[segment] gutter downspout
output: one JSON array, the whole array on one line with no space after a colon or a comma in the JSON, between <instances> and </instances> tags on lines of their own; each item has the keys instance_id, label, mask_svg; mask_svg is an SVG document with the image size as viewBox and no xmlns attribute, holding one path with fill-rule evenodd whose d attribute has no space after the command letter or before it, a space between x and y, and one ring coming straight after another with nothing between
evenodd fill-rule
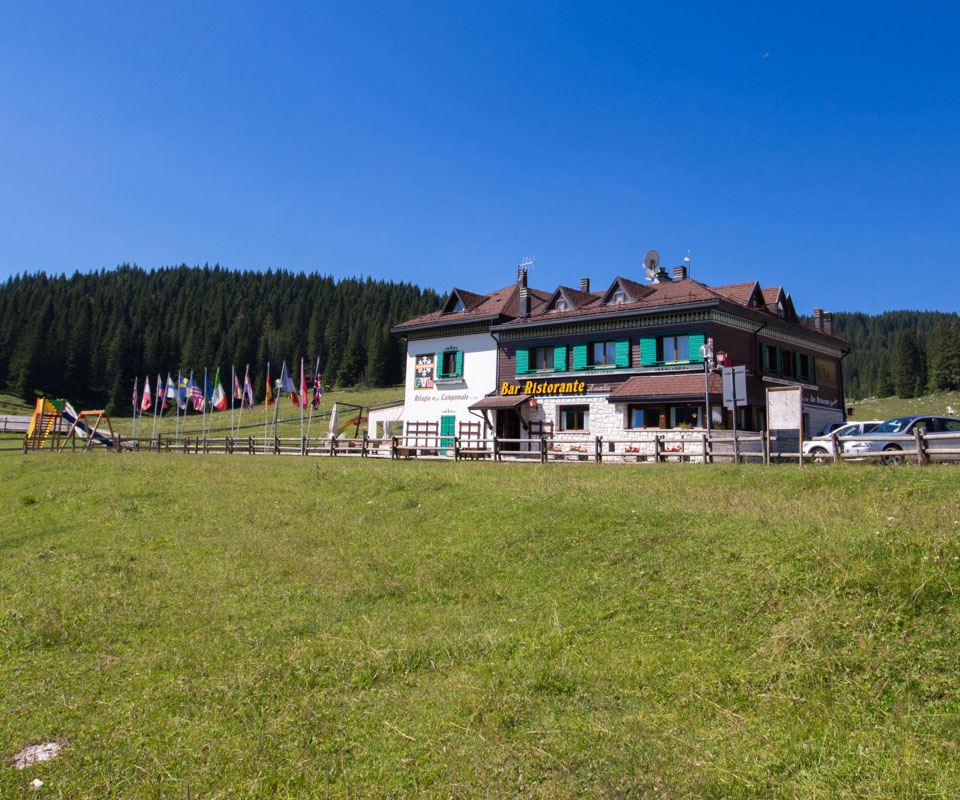
<instances>
[{"instance_id":1,"label":"gutter downspout","mask_svg":"<svg viewBox=\"0 0 960 800\"><path fill-rule=\"evenodd\" d=\"M844 423L847 421L847 417L845 401L845 394L842 371L842 362L845 357L850 354L850 350L842 353L838 362L839 384L841 403L841 409Z\"/></svg>"}]
</instances>

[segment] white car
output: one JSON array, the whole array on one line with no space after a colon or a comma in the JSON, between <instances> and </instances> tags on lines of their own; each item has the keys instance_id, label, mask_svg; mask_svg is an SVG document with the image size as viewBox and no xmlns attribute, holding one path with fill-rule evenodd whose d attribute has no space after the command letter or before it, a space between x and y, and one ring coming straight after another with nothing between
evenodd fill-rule
<instances>
[{"instance_id":1,"label":"white car","mask_svg":"<svg viewBox=\"0 0 960 800\"><path fill-rule=\"evenodd\" d=\"M831 435L820 435L804 442L802 451L804 456L817 461L825 461L832 460L833 454L833 443ZM869 420L849 423L835 430L836 436L856 436L873 431L884 420Z\"/></svg>"},{"instance_id":2,"label":"white car","mask_svg":"<svg viewBox=\"0 0 960 800\"><path fill-rule=\"evenodd\" d=\"M886 421L864 436L861 440L844 442L844 452L850 454L877 453L881 452L885 454L881 459L883 463L892 464L904 463L909 453L914 451L914 445L911 439L916 429L921 430L927 442L926 446L930 460L957 460L957 456L948 453L939 455L938 450L953 450L960 449L960 439L956 438L960 431L960 419L948 417L922 415L897 417Z\"/></svg>"}]
</instances>

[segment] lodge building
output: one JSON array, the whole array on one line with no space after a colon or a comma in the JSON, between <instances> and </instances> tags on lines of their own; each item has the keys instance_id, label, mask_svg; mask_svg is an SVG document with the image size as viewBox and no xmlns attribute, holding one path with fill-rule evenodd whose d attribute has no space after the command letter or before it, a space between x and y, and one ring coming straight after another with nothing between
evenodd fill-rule
<instances>
[{"instance_id":1,"label":"lodge building","mask_svg":"<svg viewBox=\"0 0 960 800\"><path fill-rule=\"evenodd\" d=\"M601 291L592 291L589 279L583 279L579 288L560 286L550 293L528 287L526 268L520 267L516 284L484 295L453 288L441 310L398 324L392 331L408 342L403 420L405 430L433 428L442 436L496 436L509 440L546 436L573 441L588 435L621 440L648 438L653 431L705 428L709 403L711 428L732 428L732 411L723 407L721 375L706 369L701 348L708 344L725 365L747 367L747 404L737 409L737 429L752 431L765 430L766 388L785 385L802 386L804 435L816 434L827 422L845 419L841 362L851 345L832 334L832 315L815 309L813 326L799 321L790 297L782 287L762 288L757 281L710 287L691 278L683 265L669 273L661 267L650 284L617 277Z\"/></svg>"}]
</instances>

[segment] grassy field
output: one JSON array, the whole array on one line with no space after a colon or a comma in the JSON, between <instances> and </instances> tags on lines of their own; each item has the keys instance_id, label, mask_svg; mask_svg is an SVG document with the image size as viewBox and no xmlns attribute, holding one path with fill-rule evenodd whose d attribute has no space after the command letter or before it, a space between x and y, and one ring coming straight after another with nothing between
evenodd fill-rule
<instances>
[{"instance_id":1,"label":"grassy field","mask_svg":"<svg viewBox=\"0 0 960 800\"><path fill-rule=\"evenodd\" d=\"M960 794L960 599L960 499L957 468L640 467L376 462L344 459L234 458L100 453L0 458L0 797L307 797L568 798L947 797ZM63 741L61 757L17 772L8 761L24 744Z\"/></svg>"},{"instance_id":2,"label":"grassy field","mask_svg":"<svg viewBox=\"0 0 960 800\"><path fill-rule=\"evenodd\" d=\"M878 419L884 420L898 416L914 414L928 414L960 417L960 392L947 392L918 398L904 399L896 397L867 399L850 403L855 409L854 420Z\"/></svg>"}]
</instances>

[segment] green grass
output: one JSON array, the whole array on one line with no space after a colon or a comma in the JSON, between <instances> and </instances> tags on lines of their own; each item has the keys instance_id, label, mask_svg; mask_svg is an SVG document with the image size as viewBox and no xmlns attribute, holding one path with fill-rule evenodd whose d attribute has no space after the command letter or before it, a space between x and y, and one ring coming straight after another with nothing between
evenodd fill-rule
<instances>
[{"instance_id":1,"label":"green grass","mask_svg":"<svg viewBox=\"0 0 960 800\"><path fill-rule=\"evenodd\" d=\"M877 399L871 398L850 403L855 409L854 420L878 419L884 420L899 416L917 414L928 414L960 417L960 392L945 392L916 398L906 399L895 397Z\"/></svg>"},{"instance_id":2,"label":"green grass","mask_svg":"<svg viewBox=\"0 0 960 800\"><path fill-rule=\"evenodd\" d=\"M0 797L289 797L795 798L955 796L960 790L960 650L960 505L956 468L659 466L651 467L375 462L345 459L233 458L101 453L6 458L0 494ZM59 759L18 772L4 764L22 746L54 739L67 743Z\"/></svg>"}]
</instances>

